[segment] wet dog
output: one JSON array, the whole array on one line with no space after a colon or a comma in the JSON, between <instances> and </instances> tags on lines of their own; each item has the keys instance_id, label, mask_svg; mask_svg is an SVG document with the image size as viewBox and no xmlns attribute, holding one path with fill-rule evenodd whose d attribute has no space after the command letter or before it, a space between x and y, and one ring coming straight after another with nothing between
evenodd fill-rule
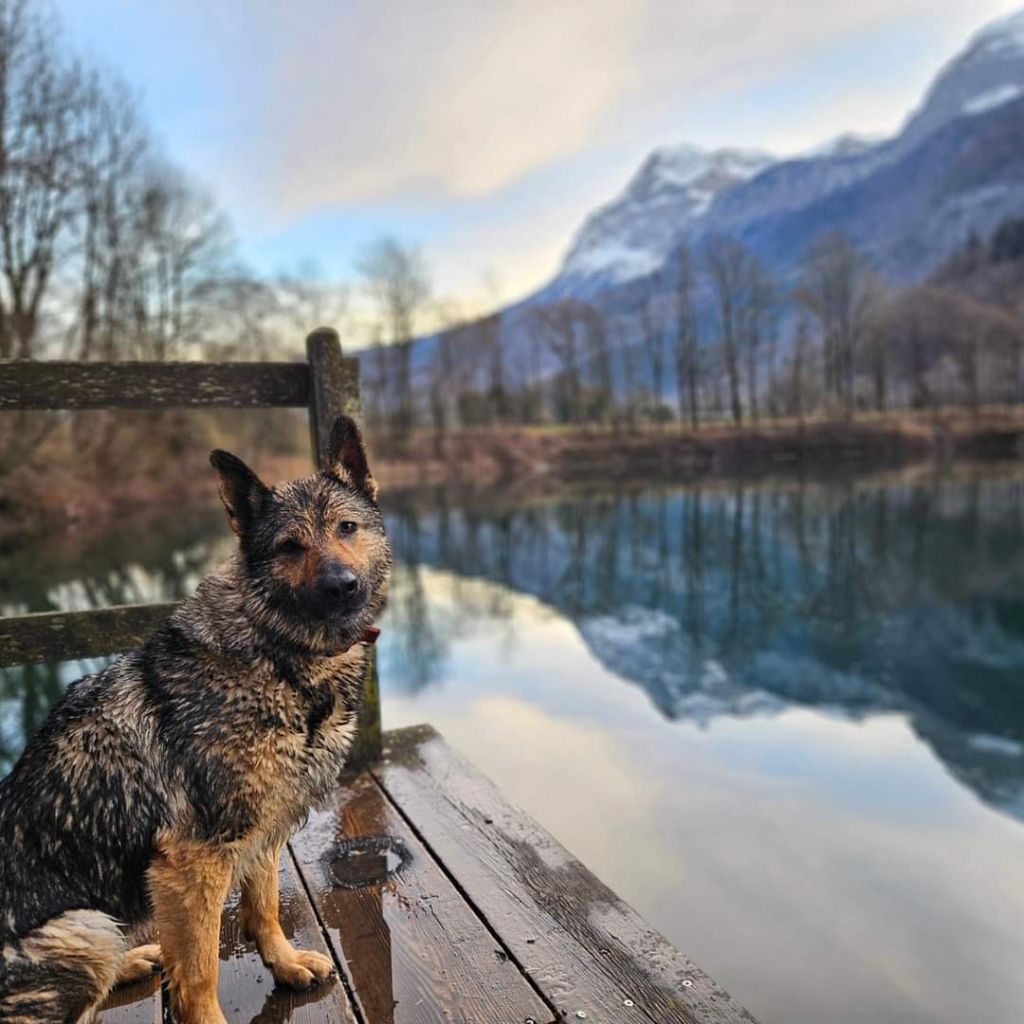
<instances>
[{"instance_id":1,"label":"wet dog","mask_svg":"<svg viewBox=\"0 0 1024 1024\"><path fill-rule=\"evenodd\" d=\"M287 837L335 784L352 740L360 706L368 631L386 599L391 556L362 439L354 422L341 416L333 428L324 467L314 476L270 488L234 455L216 450L211 457L238 548L231 561L201 581L196 591L143 646L71 685L0 787L0 1022L69 1024L88 1018L112 988L163 968L173 1012L181 1024L217 1024L224 1019L216 997L221 910L234 883L240 884L242 921L277 983L303 989L329 978L333 965L325 955L293 949L278 922L278 860ZM154 928L160 944L128 948L135 926Z\"/></svg>"}]
</instances>

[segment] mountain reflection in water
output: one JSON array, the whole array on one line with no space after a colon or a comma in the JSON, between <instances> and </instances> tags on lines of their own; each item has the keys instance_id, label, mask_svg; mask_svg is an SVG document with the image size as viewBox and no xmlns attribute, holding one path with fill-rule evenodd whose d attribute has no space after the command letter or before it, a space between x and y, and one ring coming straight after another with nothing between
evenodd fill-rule
<instances>
[{"instance_id":1,"label":"mountain reflection in water","mask_svg":"<svg viewBox=\"0 0 1024 1024\"><path fill-rule=\"evenodd\" d=\"M856 718L885 711L902 711L951 772L985 801L1020 818L1024 812L1024 482L978 475L963 480L876 484L860 482L694 488L579 497L521 505L449 503L439 494L434 505L392 509L388 524L400 566L388 615L395 629L390 683L409 692L429 686L441 676L451 627L438 628L421 583L422 566L447 569L459 578L482 578L539 599L573 622L593 656L619 677L641 687L664 717L707 722L716 717L768 714L801 704ZM454 610L457 621L470 622L478 611L470 598ZM495 592L484 613L502 615L501 593Z\"/></svg>"}]
</instances>

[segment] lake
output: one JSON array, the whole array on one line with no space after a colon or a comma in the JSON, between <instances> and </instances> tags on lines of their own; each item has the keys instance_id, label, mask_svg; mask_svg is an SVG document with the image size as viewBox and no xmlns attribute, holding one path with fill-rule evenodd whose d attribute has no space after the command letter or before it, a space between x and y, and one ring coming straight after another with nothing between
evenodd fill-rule
<instances>
[{"instance_id":1,"label":"lake","mask_svg":"<svg viewBox=\"0 0 1024 1024\"><path fill-rule=\"evenodd\" d=\"M714 481L688 487L622 483L560 494L534 489L462 496L436 491L384 501L398 564L379 648L385 727L427 721L766 1024L1021 1021L1024 1015L1024 467L954 466L811 480ZM83 544L54 542L0 555L0 603L6 613L183 597L232 546L226 523L213 511ZM0 671L0 774L67 683L99 662Z\"/></svg>"}]
</instances>

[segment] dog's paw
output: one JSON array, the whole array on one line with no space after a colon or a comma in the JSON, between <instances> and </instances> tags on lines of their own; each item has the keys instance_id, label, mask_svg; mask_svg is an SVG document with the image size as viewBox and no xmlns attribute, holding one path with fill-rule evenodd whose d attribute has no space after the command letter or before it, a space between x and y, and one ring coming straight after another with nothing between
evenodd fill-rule
<instances>
[{"instance_id":1,"label":"dog's paw","mask_svg":"<svg viewBox=\"0 0 1024 1024\"><path fill-rule=\"evenodd\" d=\"M316 987L329 979L334 973L333 961L328 957L316 952L296 950L293 958L273 964L272 973L276 983L298 990L304 990Z\"/></svg>"},{"instance_id":2,"label":"dog's paw","mask_svg":"<svg viewBox=\"0 0 1024 1024\"><path fill-rule=\"evenodd\" d=\"M119 986L128 985L147 979L160 972L162 965L162 954L160 945L153 944L136 947L126 953L119 968L115 984Z\"/></svg>"}]
</instances>

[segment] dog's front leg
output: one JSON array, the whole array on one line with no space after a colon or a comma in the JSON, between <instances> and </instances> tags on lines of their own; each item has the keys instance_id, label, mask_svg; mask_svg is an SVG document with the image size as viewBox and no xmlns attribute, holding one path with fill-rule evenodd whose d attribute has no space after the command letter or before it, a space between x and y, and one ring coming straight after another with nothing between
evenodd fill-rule
<instances>
[{"instance_id":1,"label":"dog's front leg","mask_svg":"<svg viewBox=\"0 0 1024 1024\"><path fill-rule=\"evenodd\" d=\"M241 884L241 909L243 926L246 932L255 942L263 962L269 967L276 982L297 989L306 989L316 986L329 978L333 971L333 962L327 957L317 952L296 950L285 936L279 922L279 864L281 847L266 851L253 865Z\"/></svg>"},{"instance_id":2,"label":"dog's front leg","mask_svg":"<svg viewBox=\"0 0 1024 1024\"><path fill-rule=\"evenodd\" d=\"M225 1020L218 1002L217 991L221 913L232 882L233 859L220 848L201 843L168 841L162 844L149 869L148 875L153 904L155 925L162 953L173 1013L179 1024L224 1024Z\"/></svg>"}]
</instances>

